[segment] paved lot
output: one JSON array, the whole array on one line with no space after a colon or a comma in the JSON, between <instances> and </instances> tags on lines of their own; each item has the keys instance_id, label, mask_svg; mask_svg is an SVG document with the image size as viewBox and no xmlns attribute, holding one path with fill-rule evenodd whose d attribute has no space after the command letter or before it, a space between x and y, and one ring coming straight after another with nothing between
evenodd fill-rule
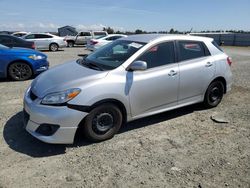
<instances>
[{"instance_id":1,"label":"paved lot","mask_svg":"<svg viewBox=\"0 0 250 188\"><path fill-rule=\"evenodd\" d=\"M199 104L142 119L128 124L112 139L101 143L93 144L86 142L79 134L74 145L51 145L40 142L24 131L22 127L22 99L24 91L32 81L16 82L5 80L0 80L0 183L0 187L227 187L250 187L250 54L250 48L241 48L225 47L224 50L233 57L232 69L234 77L234 85L232 91L226 95L221 105L213 109L203 109ZM86 52L82 46L74 48L66 48L62 51L53 53L45 52L48 56L52 67L70 60L78 59L77 54ZM230 122L227 124L220 124L213 122L209 117L214 114L223 116Z\"/></svg>"}]
</instances>

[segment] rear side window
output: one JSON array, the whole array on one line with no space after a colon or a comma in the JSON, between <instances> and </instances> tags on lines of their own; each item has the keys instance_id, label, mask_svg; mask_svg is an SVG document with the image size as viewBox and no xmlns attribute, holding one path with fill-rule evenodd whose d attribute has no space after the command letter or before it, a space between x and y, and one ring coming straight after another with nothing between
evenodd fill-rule
<instances>
[{"instance_id":1,"label":"rear side window","mask_svg":"<svg viewBox=\"0 0 250 188\"><path fill-rule=\"evenodd\" d=\"M193 41L178 41L179 53L179 61L183 61L193 59L207 56L209 52L207 52L207 49L203 46L206 45L201 42Z\"/></svg>"},{"instance_id":2,"label":"rear side window","mask_svg":"<svg viewBox=\"0 0 250 188\"><path fill-rule=\"evenodd\" d=\"M0 44L8 44L13 42L12 39L12 38L5 36L0 36Z\"/></svg>"},{"instance_id":3,"label":"rear side window","mask_svg":"<svg viewBox=\"0 0 250 188\"><path fill-rule=\"evenodd\" d=\"M90 32L81 32L79 36L91 36Z\"/></svg>"},{"instance_id":4,"label":"rear side window","mask_svg":"<svg viewBox=\"0 0 250 188\"><path fill-rule=\"evenodd\" d=\"M161 66L168 64L174 63L175 62L174 43L172 42L166 42L157 45L151 48L140 57L136 60L139 60L147 62L147 67L148 69Z\"/></svg>"},{"instance_id":5,"label":"rear side window","mask_svg":"<svg viewBox=\"0 0 250 188\"><path fill-rule=\"evenodd\" d=\"M38 39L48 38L52 38L52 36L43 34L35 34L35 38Z\"/></svg>"},{"instance_id":6,"label":"rear side window","mask_svg":"<svg viewBox=\"0 0 250 188\"><path fill-rule=\"evenodd\" d=\"M106 36L106 32L94 32L94 35L97 36Z\"/></svg>"},{"instance_id":7,"label":"rear side window","mask_svg":"<svg viewBox=\"0 0 250 188\"><path fill-rule=\"evenodd\" d=\"M216 48L222 52L223 52L223 51L218 44L214 41L212 41L212 43Z\"/></svg>"}]
</instances>

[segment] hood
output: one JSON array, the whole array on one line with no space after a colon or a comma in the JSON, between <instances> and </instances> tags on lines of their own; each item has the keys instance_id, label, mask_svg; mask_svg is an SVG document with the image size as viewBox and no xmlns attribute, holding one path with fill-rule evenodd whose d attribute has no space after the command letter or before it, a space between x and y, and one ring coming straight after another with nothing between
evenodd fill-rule
<instances>
[{"instance_id":1,"label":"hood","mask_svg":"<svg viewBox=\"0 0 250 188\"><path fill-rule=\"evenodd\" d=\"M24 48L12 47L14 48L9 48L10 52L15 53L30 53L41 54L43 54L39 52L32 49Z\"/></svg>"},{"instance_id":2,"label":"hood","mask_svg":"<svg viewBox=\"0 0 250 188\"><path fill-rule=\"evenodd\" d=\"M42 98L49 93L58 92L73 88L82 88L80 87L94 80L95 80L103 78L109 73L107 72L99 71L88 68L78 64L75 60L74 62L71 62L60 65L48 70L41 74L32 82L31 87L32 92L40 98Z\"/></svg>"}]
</instances>

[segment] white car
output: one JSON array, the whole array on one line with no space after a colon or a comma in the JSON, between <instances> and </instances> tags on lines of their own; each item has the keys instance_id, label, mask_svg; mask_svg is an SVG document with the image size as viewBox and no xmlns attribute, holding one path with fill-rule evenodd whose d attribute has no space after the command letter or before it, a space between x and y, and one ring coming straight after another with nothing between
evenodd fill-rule
<instances>
[{"instance_id":1,"label":"white car","mask_svg":"<svg viewBox=\"0 0 250 188\"><path fill-rule=\"evenodd\" d=\"M19 31L21 32L16 32L11 35L13 36L20 37L24 37L22 36L29 34L29 32Z\"/></svg>"},{"instance_id":2,"label":"white car","mask_svg":"<svg viewBox=\"0 0 250 188\"><path fill-rule=\"evenodd\" d=\"M231 90L232 82L232 74L230 68L232 61L218 46L214 40L209 38L180 35L145 34L143 35L135 35L119 39L95 51L82 59L59 65L43 73L35 79L27 90L24 97L24 128L32 135L42 141L49 143L57 143L64 144L73 143L76 131L93 141L97 142L112 138L126 122L160 113L193 104L203 102L205 106L209 108L216 107L221 101L224 94Z\"/></svg>"},{"instance_id":3,"label":"white car","mask_svg":"<svg viewBox=\"0 0 250 188\"><path fill-rule=\"evenodd\" d=\"M66 47L67 44L65 38L54 35L47 33L31 33L21 37L24 39L28 41L32 41L35 43L36 49L41 50L45 50L56 51L60 48Z\"/></svg>"},{"instance_id":4,"label":"white car","mask_svg":"<svg viewBox=\"0 0 250 188\"><path fill-rule=\"evenodd\" d=\"M100 38L92 39L87 41L87 49L93 51L113 41L123 37L127 37L127 35L119 34L111 34L107 36L102 37L104 36L98 37Z\"/></svg>"}]
</instances>

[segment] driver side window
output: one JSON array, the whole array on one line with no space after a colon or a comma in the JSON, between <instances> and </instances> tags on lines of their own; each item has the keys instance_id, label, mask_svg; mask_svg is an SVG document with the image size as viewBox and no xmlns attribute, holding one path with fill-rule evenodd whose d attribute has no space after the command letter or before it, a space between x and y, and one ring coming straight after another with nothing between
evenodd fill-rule
<instances>
[{"instance_id":1,"label":"driver side window","mask_svg":"<svg viewBox=\"0 0 250 188\"><path fill-rule=\"evenodd\" d=\"M162 66L168 64L175 63L175 58L174 43L172 42L163 42L165 43L158 44L154 46L147 51L141 56L138 58L136 59L139 60L144 61L147 63L147 67L148 69L157 67Z\"/></svg>"}]
</instances>

